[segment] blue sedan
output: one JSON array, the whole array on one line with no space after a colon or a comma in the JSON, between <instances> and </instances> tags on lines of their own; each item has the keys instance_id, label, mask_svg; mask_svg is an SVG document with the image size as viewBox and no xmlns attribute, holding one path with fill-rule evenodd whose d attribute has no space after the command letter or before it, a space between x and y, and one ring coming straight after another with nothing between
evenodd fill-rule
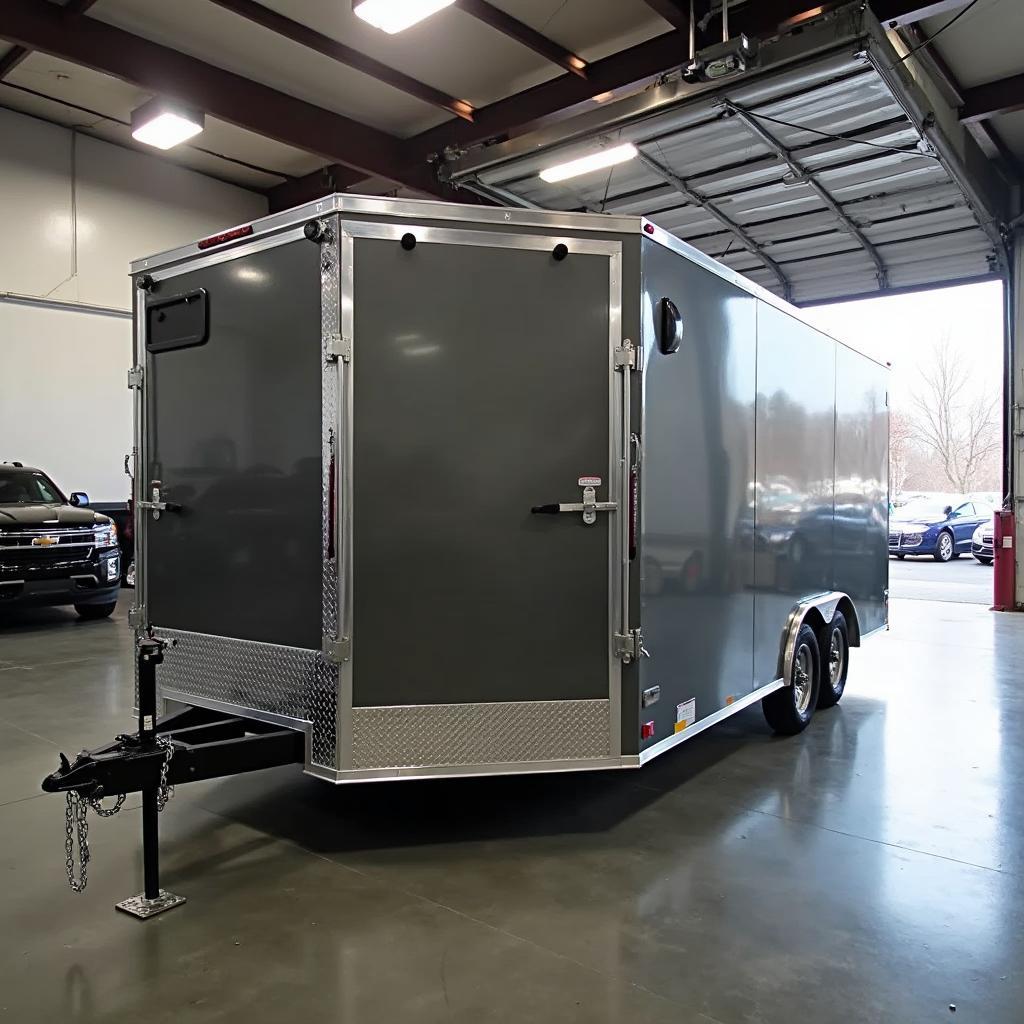
<instances>
[{"instance_id":1,"label":"blue sedan","mask_svg":"<svg viewBox=\"0 0 1024 1024\"><path fill-rule=\"evenodd\" d=\"M941 562L947 562L971 551L972 535L980 524L991 521L992 509L972 501L950 504L922 499L911 502L894 513L889 526L889 553L901 559L909 555L928 555Z\"/></svg>"}]
</instances>

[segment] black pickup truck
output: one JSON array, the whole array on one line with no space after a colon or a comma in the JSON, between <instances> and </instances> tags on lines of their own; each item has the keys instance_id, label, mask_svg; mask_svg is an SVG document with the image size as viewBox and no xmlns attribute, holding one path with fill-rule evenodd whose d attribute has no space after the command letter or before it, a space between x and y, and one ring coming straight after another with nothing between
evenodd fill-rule
<instances>
[{"instance_id":1,"label":"black pickup truck","mask_svg":"<svg viewBox=\"0 0 1024 1024\"><path fill-rule=\"evenodd\" d=\"M81 617L92 619L109 616L115 608L121 581L122 555L119 547L117 527L111 518L88 507L88 496L78 491L66 497L43 471L16 463L0 464L0 610L15 605L73 605Z\"/></svg>"}]
</instances>

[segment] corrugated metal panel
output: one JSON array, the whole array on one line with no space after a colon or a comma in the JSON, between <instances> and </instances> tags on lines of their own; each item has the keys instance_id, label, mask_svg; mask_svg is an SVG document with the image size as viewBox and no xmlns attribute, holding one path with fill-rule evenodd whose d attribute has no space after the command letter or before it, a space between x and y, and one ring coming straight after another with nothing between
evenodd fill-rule
<instances>
[{"instance_id":1,"label":"corrugated metal panel","mask_svg":"<svg viewBox=\"0 0 1024 1024\"><path fill-rule=\"evenodd\" d=\"M704 94L584 142L538 152L489 167L479 178L544 207L642 215L779 295L785 287L764 259L777 263L789 283L793 300L806 302L880 290L879 259L889 288L896 288L980 276L990 272L993 250L965 199L940 162L930 153L876 71L852 53L830 56L770 78L737 81L715 94ZM753 244L740 239L714 213L695 204L648 165L638 160L562 184L547 184L537 172L592 147L599 140L609 144L630 141L742 229ZM796 174L775 148L726 106L727 101L742 109L785 150L801 174ZM841 217L821 196L822 189L841 211Z\"/></svg>"}]
</instances>

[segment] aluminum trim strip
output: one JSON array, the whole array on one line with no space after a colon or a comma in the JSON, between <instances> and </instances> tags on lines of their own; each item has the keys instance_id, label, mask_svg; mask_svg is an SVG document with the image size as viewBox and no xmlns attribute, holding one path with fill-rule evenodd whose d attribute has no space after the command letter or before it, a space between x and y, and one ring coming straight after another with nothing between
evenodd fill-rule
<instances>
[{"instance_id":1,"label":"aluminum trim strip","mask_svg":"<svg viewBox=\"0 0 1024 1024\"><path fill-rule=\"evenodd\" d=\"M385 199L377 197L336 194L323 199L238 226L252 226L254 232L241 241L224 243L222 247L198 251L195 242L130 262L131 274L150 272L184 261L194 264L200 258L223 255L257 243L267 236L334 212L405 219L449 220L475 224L538 228L548 230L590 231L604 233L636 234L640 229L639 218L608 215L580 214L552 211L494 208L416 199Z\"/></svg>"},{"instance_id":2,"label":"aluminum trim strip","mask_svg":"<svg viewBox=\"0 0 1024 1024\"><path fill-rule=\"evenodd\" d=\"M195 258L176 266L152 271L151 275L155 281L163 281L184 273L188 273L250 255L304 238L303 230L299 227L254 239L250 238L245 242L228 248L197 253Z\"/></svg>"},{"instance_id":3,"label":"aluminum trim strip","mask_svg":"<svg viewBox=\"0 0 1024 1024\"><path fill-rule=\"evenodd\" d=\"M395 768L342 771L331 773L318 769L306 773L336 784L406 780L477 777L484 776L538 774L639 768L639 759L635 756L626 755L619 757L539 762L480 764L464 766L451 766L432 768Z\"/></svg>"},{"instance_id":4,"label":"aluminum trim strip","mask_svg":"<svg viewBox=\"0 0 1024 1024\"><path fill-rule=\"evenodd\" d=\"M759 701L773 692L783 687L784 681L780 677L713 713L692 726L661 741L642 751L639 756L639 762L641 766L654 758L688 740L716 724Z\"/></svg>"}]
</instances>

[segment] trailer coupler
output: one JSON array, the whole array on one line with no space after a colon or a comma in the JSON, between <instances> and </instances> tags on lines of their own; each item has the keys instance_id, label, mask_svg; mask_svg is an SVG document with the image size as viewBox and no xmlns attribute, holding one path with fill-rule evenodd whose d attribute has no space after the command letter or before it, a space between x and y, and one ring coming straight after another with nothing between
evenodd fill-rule
<instances>
[{"instance_id":1,"label":"trailer coupler","mask_svg":"<svg viewBox=\"0 0 1024 1024\"><path fill-rule=\"evenodd\" d=\"M149 636L138 641L139 726L137 734L119 734L114 741L92 751L83 751L71 762L62 752L58 769L42 781L43 791L66 794L66 862L69 885L77 893L86 889L89 858L87 810L91 809L102 818L118 813L128 793L142 793L144 892L115 905L118 909L144 919L185 902L185 898L159 888L158 816L172 796L176 785L304 761L305 737L301 732L194 706L157 721L155 667L162 662L165 642ZM105 808L101 801L111 796L116 802ZM76 878L75 863L76 841L79 865Z\"/></svg>"}]
</instances>

